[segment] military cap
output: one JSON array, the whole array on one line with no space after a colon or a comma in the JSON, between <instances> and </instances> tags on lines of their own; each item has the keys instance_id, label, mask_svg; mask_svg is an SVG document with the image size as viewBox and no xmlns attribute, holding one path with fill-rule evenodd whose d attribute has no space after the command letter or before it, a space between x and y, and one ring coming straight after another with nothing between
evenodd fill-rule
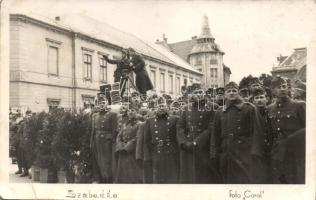
<instances>
[{"instance_id":1,"label":"military cap","mask_svg":"<svg viewBox=\"0 0 316 200\"><path fill-rule=\"evenodd\" d=\"M122 100L121 96L119 95L113 95L111 98L111 100L112 104L116 104L121 102Z\"/></svg>"},{"instance_id":2,"label":"military cap","mask_svg":"<svg viewBox=\"0 0 316 200\"><path fill-rule=\"evenodd\" d=\"M192 86L192 92L195 90L201 89L201 84L197 83L193 83Z\"/></svg>"},{"instance_id":3,"label":"military cap","mask_svg":"<svg viewBox=\"0 0 316 200\"><path fill-rule=\"evenodd\" d=\"M31 114L32 114L32 111L31 110L27 110L25 114L28 114L26 115Z\"/></svg>"},{"instance_id":4,"label":"military cap","mask_svg":"<svg viewBox=\"0 0 316 200\"><path fill-rule=\"evenodd\" d=\"M262 88L256 88L253 92L252 94L253 96L266 95L266 91Z\"/></svg>"},{"instance_id":5,"label":"military cap","mask_svg":"<svg viewBox=\"0 0 316 200\"><path fill-rule=\"evenodd\" d=\"M271 82L271 88L273 88L278 87L283 84L287 84L287 80L284 78L278 75L279 76L274 77Z\"/></svg>"},{"instance_id":6,"label":"military cap","mask_svg":"<svg viewBox=\"0 0 316 200\"><path fill-rule=\"evenodd\" d=\"M294 88L295 88L306 91L306 83L305 83L302 81L298 79L294 81L293 89Z\"/></svg>"},{"instance_id":7,"label":"military cap","mask_svg":"<svg viewBox=\"0 0 316 200\"><path fill-rule=\"evenodd\" d=\"M139 92L135 92L137 91L131 93L132 98L133 97L136 97L140 95Z\"/></svg>"},{"instance_id":8,"label":"military cap","mask_svg":"<svg viewBox=\"0 0 316 200\"><path fill-rule=\"evenodd\" d=\"M247 88L243 88L239 90L239 93L242 97L249 96L249 89Z\"/></svg>"},{"instance_id":9,"label":"military cap","mask_svg":"<svg viewBox=\"0 0 316 200\"><path fill-rule=\"evenodd\" d=\"M104 91L111 91L111 84L103 84L105 85L100 85L100 87L99 87L101 92L104 93L106 92Z\"/></svg>"},{"instance_id":10,"label":"military cap","mask_svg":"<svg viewBox=\"0 0 316 200\"><path fill-rule=\"evenodd\" d=\"M207 94L205 95L211 96L216 94L216 89L214 88L208 88L205 93Z\"/></svg>"},{"instance_id":11,"label":"military cap","mask_svg":"<svg viewBox=\"0 0 316 200\"><path fill-rule=\"evenodd\" d=\"M230 82L226 85L225 86L225 90L234 88L238 90L239 86L234 82Z\"/></svg>"},{"instance_id":12,"label":"military cap","mask_svg":"<svg viewBox=\"0 0 316 200\"><path fill-rule=\"evenodd\" d=\"M222 87L218 87L220 88L216 88L216 94L220 95L224 95L224 93L225 89Z\"/></svg>"},{"instance_id":13,"label":"military cap","mask_svg":"<svg viewBox=\"0 0 316 200\"><path fill-rule=\"evenodd\" d=\"M105 99L105 94L103 92L99 92L98 94L97 92L97 99L99 100L103 99L101 100Z\"/></svg>"},{"instance_id":14,"label":"military cap","mask_svg":"<svg viewBox=\"0 0 316 200\"><path fill-rule=\"evenodd\" d=\"M157 105L162 104L167 104L167 103L166 99L162 96L159 96L157 100Z\"/></svg>"},{"instance_id":15,"label":"military cap","mask_svg":"<svg viewBox=\"0 0 316 200\"><path fill-rule=\"evenodd\" d=\"M261 85L262 84L259 79L260 78L254 77L250 80L250 85L255 84L260 84Z\"/></svg>"},{"instance_id":16,"label":"military cap","mask_svg":"<svg viewBox=\"0 0 316 200\"><path fill-rule=\"evenodd\" d=\"M129 47L128 50L130 52L135 52L135 50L133 48Z\"/></svg>"}]
</instances>

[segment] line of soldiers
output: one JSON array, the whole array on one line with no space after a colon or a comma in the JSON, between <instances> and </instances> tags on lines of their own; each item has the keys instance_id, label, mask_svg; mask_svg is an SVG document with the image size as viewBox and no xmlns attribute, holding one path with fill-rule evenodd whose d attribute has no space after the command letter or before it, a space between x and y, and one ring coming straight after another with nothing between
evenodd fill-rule
<instances>
[{"instance_id":1,"label":"line of soldiers","mask_svg":"<svg viewBox=\"0 0 316 200\"><path fill-rule=\"evenodd\" d=\"M218 90L217 94L196 89L181 102L176 102L170 107L165 98L157 97L155 109L145 109L132 102L124 104L121 108L119 114L109 109L106 99L99 98L98 112L92 114L92 130L90 144L93 155L93 179L95 183L223 183L228 184L271 183L294 184L305 183L305 102L301 100L295 100L291 98L291 89L287 80L281 77L274 77L271 84L272 98L259 82L252 85L249 95L245 95L236 83L232 82L228 83L222 91Z\"/></svg>"}]
</instances>

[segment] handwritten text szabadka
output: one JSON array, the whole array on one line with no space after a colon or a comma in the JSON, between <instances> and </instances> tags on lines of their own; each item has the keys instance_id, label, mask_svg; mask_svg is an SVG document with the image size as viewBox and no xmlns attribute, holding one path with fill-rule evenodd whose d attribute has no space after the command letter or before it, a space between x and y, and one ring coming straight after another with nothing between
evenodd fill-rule
<instances>
[{"instance_id":1,"label":"handwritten text szabadka","mask_svg":"<svg viewBox=\"0 0 316 200\"><path fill-rule=\"evenodd\" d=\"M118 199L118 194L110 192L112 191L110 190L93 191L89 190L85 191L79 191L70 190L66 191L68 192L65 197L67 198L74 199Z\"/></svg>"},{"instance_id":2,"label":"handwritten text szabadka","mask_svg":"<svg viewBox=\"0 0 316 200\"><path fill-rule=\"evenodd\" d=\"M232 199L238 199L247 200L254 199L252 200L257 199L262 199L263 197L264 192L263 190L259 191L254 191L247 189L249 190L246 190L242 192L235 191L231 190L229 190L229 198Z\"/></svg>"}]
</instances>

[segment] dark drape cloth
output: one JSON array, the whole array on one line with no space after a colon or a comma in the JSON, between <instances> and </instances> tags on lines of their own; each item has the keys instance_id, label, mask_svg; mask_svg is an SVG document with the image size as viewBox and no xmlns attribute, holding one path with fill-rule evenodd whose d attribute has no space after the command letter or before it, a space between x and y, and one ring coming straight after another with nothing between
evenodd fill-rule
<instances>
[{"instance_id":1,"label":"dark drape cloth","mask_svg":"<svg viewBox=\"0 0 316 200\"><path fill-rule=\"evenodd\" d=\"M141 55L137 54L136 54L132 56L132 60L131 60L134 67L134 71L136 75L136 86L140 93L144 94L149 90L153 89L153 85L146 70L145 66L145 62Z\"/></svg>"}]
</instances>

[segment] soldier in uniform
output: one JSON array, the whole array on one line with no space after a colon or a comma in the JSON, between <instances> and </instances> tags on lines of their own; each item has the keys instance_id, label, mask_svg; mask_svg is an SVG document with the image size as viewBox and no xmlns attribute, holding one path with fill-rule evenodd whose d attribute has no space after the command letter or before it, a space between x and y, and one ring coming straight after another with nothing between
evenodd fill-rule
<instances>
[{"instance_id":1,"label":"soldier in uniform","mask_svg":"<svg viewBox=\"0 0 316 200\"><path fill-rule=\"evenodd\" d=\"M20 138L19 149L21 164L23 172L20 176L21 177L25 177L29 175L29 170L31 166L30 159L29 160L30 154L31 153L27 151L27 147L29 144L29 139L30 139L26 132L28 127L27 128L28 119L31 117L32 113L30 110L27 110L25 114L26 114L23 120L21 121L20 126L18 130Z\"/></svg>"},{"instance_id":2,"label":"soldier in uniform","mask_svg":"<svg viewBox=\"0 0 316 200\"><path fill-rule=\"evenodd\" d=\"M258 170L257 166L260 166L261 157L263 156L263 133L258 111L254 105L243 100L238 93L238 85L233 82L229 82L225 87L226 109L217 111L215 116L214 127L211 138L210 152L211 158L215 164L219 162L219 166L224 183L229 184L240 184L259 183L263 182L262 171Z\"/></svg>"},{"instance_id":3,"label":"soldier in uniform","mask_svg":"<svg viewBox=\"0 0 316 200\"><path fill-rule=\"evenodd\" d=\"M117 133L117 114L111 111L107 106L107 101L101 97L100 99L99 112L92 115L92 129L90 143L90 147L92 151L93 155L93 176L94 182L103 183L112 183L115 172L116 167L115 156L115 144Z\"/></svg>"},{"instance_id":4,"label":"soldier in uniform","mask_svg":"<svg viewBox=\"0 0 316 200\"><path fill-rule=\"evenodd\" d=\"M118 160L115 181L115 183L142 183L142 178L140 168L136 161L135 153L136 149L136 136L140 123L137 117L135 108L130 108L127 112L128 120L124 123L122 123L122 126L116 140L116 150L118 153Z\"/></svg>"},{"instance_id":5,"label":"soldier in uniform","mask_svg":"<svg viewBox=\"0 0 316 200\"><path fill-rule=\"evenodd\" d=\"M290 88L287 81L283 78L278 76L278 77L273 78L271 85L272 88L272 92L276 99L268 108L268 114L270 119L273 137L273 143L272 147L271 156L272 173L273 183L297 183L290 179L292 174L287 173L290 166L287 166L284 161L289 158L284 157L287 150L287 142L290 137L296 132L301 130L305 128L306 124L305 123L306 117L305 102L292 100L289 96ZM304 144L301 148L304 148ZM299 151L296 148L295 151Z\"/></svg>"},{"instance_id":6,"label":"soldier in uniform","mask_svg":"<svg viewBox=\"0 0 316 200\"><path fill-rule=\"evenodd\" d=\"M262 168L263 166L263 171L265 171L266 177L266 183L271 183L271 176L269 171L270 167L270 154L272 142L272 137L270 125L270 120L268 116L267 108L269 100L269 96L268 98L266 91L263 88L259 87L255 88L252 92L252 102L257 108L260 114L260 119L263 126L264 136L264 155L263 160L264 162Z\"/></svg>"},{"instance_id":7,"label":"soldier in uniform","mask_svg":"<svg viewBox=\"0 0 316 200\"><path fill-rule=\"evenodd\" d=\"M206 108L206 104L203 90L198 89L192 92L191 98L191 103L186 106L180 115L180 118L177 125L177 139L180 146L180 183L214 183L218 182L218 175L214 168L211 164L209 157L209 150L210 132L212 129L212 125L214 117L214 111Z\"/></svg>"},{"instance_id":8,"label":"soldier in uniform","mask_svg":"<svg viewBox=\"0 0 316 200\"><path fill-rule=\"evenodd\" d=\"M158 103L158 109L155 116L149 118L146 122L144 128L144 160L147 165L146 166L144 175L147 183L178 183L179 173L179 148L176 137L176 126L178 119L178 117L169 114L167 104L163 98Z\"/></svg>"}]
</instances>

